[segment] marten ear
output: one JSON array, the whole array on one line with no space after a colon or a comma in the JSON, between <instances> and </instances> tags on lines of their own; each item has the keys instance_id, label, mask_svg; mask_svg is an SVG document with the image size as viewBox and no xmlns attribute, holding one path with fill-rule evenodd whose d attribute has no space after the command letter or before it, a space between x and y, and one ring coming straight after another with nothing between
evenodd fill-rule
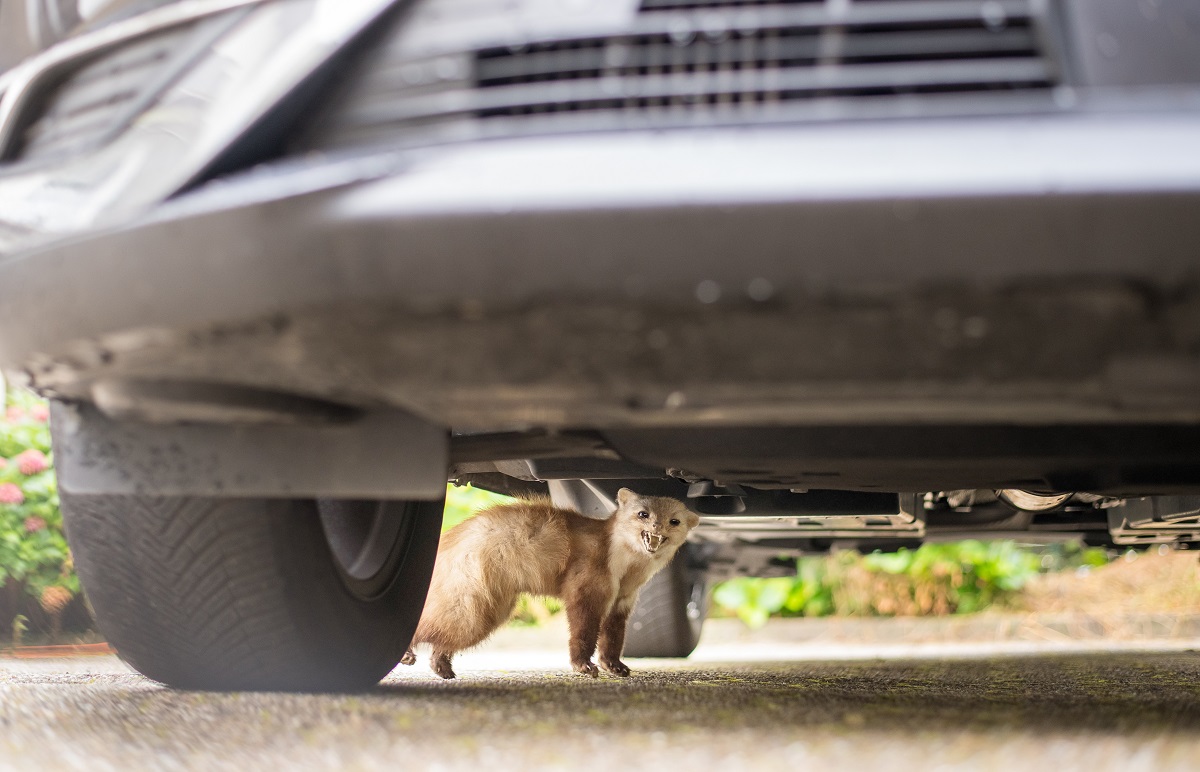
<instances>
[{"instance_id":1,"label":"marten ear","mask_svg":"<svg viewBox=\"0 0 1200 772\"><path fill-rule=\"evenodd\" d=\"M693 529L698 526L699 522L699 516L696 514L689 511L686 514L686 521L688 524L689 529Z\"/></svg>"},{"instance_id":2,"label":"marten ear","mask_svg":"<svg viewBox=\"0 0 1200 772\"><path fill-rule=\"evenodd\" d=\"M617 499L618 507L625 507L632 499L637 498L637 494L627 488L622 487L617 493Z\"/></svg>"}]
</instances>

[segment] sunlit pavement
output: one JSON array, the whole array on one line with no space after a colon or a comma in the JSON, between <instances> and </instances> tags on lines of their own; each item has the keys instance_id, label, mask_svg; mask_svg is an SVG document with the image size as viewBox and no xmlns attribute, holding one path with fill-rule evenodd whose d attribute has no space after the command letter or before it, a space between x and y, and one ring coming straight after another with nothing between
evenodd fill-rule
<instances>
[{"instance_id":1,"label":"sunlit pavement","mask_svg":"<svg viewBox=\"0 0 1200 772\"><path fill-rule=\"evenodd\" d=\"M787 641L787 627L782 634L708 636L690 661L632 660L633 678L591 680L568 672L564 639L551 648L561 630L517 631L455 662L461 678L445 683L430 673L423 658L412 668L400 668L372 693L349 695L175 693L133 674L113 657L67 660L0 660L0 769L213 769L315 768L330 769L652 769L656 770L861 769L1134 770L1195 769L1200 758L1200 653L1200 641L1013 640L919 643L830 640Z\"/></svg>"}]
</instances>

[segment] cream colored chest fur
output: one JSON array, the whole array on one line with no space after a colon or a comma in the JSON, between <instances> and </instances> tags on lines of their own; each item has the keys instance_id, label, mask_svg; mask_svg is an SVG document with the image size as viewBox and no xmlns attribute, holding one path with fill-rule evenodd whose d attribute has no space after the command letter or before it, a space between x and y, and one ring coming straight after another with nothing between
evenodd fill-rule
<instances>
[{"instance_id":1,"label":"cream colored chest fur","mask_svg":"<svg viewBox=\"0 0 1200 772\"><path fill-rule=\"evenodd\" d=\"M669 561L674 552L655 555L651 557L638 553L619 543L614 543L610 545L609 560L609 575L612 583L613 603L623 601L631 603L638 589L655 573Z\"/></svg>"}]
</instances>

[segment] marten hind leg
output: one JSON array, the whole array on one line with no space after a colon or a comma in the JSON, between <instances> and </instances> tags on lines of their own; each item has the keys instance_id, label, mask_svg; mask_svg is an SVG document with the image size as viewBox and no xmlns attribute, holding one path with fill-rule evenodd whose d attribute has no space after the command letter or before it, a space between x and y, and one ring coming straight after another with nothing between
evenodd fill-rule
<instances>
[{"instance_id":1,"label":"marten hind leg","mask_svg":"<svg viewBox=\"0 0 1200 772\"><path fill-rule=\"evenodd\" d=\"M453 652L442 650L433 650L430 664L432 670L439 676L444 679L453 679L457 677L452 668L451 663Z\"/></svg>"}]
</instances>

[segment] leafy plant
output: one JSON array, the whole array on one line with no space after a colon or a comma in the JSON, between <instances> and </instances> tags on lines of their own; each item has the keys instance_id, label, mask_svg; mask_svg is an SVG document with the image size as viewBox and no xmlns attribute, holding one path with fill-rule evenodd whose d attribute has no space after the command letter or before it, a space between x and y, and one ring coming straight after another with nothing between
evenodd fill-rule
<instances>
[{"instance_id":1,"label":"leafy plant","mask_svg":"<svg viewBox=\"0 0 1200 772\"><path fill-rule=\"evenodd\" d=\"M20 583L29 594L41 601L48 596L60 608L64 590L73 596L80 590L64 535L51 453L47 405L28 393L9 392L9 402L0 421L0 587L12 582Z\"/></svg>"},{"instance_id":2,"label":"leafy plant","mask_svg":"<svg viewBox=\"0 0 1200 772\"><path fill-rule=\"evenodd\" d=\"M1040 570L1040 556L1011 542L965 541L946 544L926 544L915 550L860 555L853 552L839 552L828 556L799 559L795 577L763 579L739 578L724 582L715 589L713 599L719 607L739 617L750 627L762 626L771 615L796 616L858 615L869 616L926 615L970 613L1010 599ZM1104 556L1085 551L1078 553L1081 559L1094 561Z\"/></svg>"},{"instance_id":3,"label":"leafy plant","mask_svg":"<svg viewBox=\"0 0 1200 772\"><path fill-rule=\"evenodd\" d=\"M754 628L761 627L770 616L781 612L785 607L792 592L798 589L802 590L804 586L790 578L778 578L758 579L741 577L723 583L714 590L714 601L719 605L733 612L749 626Z\"/></svg>"}]
</instances>

